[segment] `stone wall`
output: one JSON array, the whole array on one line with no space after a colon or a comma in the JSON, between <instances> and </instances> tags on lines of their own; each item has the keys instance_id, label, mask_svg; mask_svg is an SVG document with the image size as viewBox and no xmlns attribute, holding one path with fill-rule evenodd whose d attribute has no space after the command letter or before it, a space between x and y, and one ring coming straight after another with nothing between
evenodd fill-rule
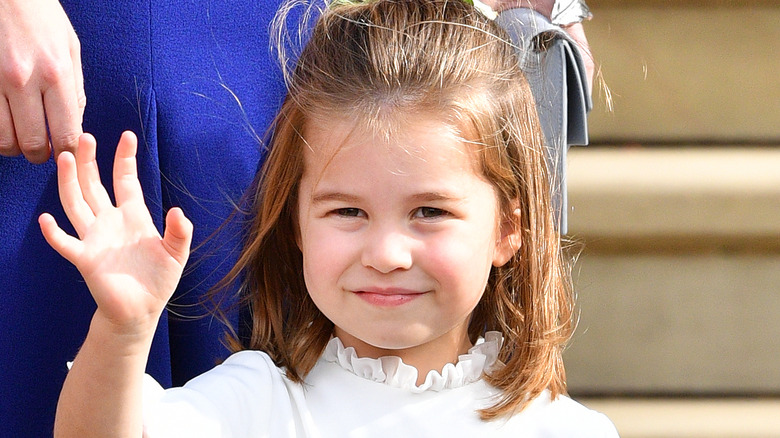
<instances>
[{"instance_id":1,"label":"stone wall","mask_svg":"<svg viewBox=\"0 0 780 438\"><path fill-rule=\"evenodd\" d=\"M579 328L566 357L572 394L608 395L780 395L780 54L780 1L681 0L676 2L656 0L631 1L591 0L594 19L585 26L608 91L597 83L593 94L595 107L590 117L591 146L569 151L569 229L571 237L585 245L575 271L581 312Z\"/></svg>"}]
</instances>

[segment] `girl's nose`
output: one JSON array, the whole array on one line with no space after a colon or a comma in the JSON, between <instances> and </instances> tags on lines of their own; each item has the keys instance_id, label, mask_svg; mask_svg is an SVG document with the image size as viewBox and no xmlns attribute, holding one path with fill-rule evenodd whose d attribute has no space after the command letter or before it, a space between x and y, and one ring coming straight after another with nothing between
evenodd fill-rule
<instances>
[{"instance_id":1,"label":"girl's nose","mask_svg":"<svg viewBox=\"0 0 780 438\"><path fill-rule=\"evenodd\" d=\"M412 254L410 237L400 232L377 229L370 233L367 237L362 254L361 261L364 266L372 268L382 273L389 273L397 269L404 270L409 269L412 265Z\"/></svg>"}]
</instances>

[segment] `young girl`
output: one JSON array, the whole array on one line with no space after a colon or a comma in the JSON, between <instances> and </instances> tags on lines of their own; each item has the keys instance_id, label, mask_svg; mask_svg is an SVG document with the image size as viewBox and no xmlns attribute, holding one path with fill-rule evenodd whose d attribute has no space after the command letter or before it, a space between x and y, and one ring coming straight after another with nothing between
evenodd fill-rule
<instances>
[{"instance_id":1,"label":"young girl","mask_svg":"<svg viewBox=\"0 0 780 438\"><path fill-rule=\"evenodd\" d=\"M616 436L610 421L565 397L565 380L561 354L572 328L572 301L568 276L554 224L542 142L530 92L503 33L465 2L449 0L375 0L334 4L322 14L289 79L289 93L277 121L269 157L259 174L251 232L238 263L225 282L240 281L252 312L251 340L222 364L180 388L165 391L143 374L153 330L187 260L192 227L179 208L168 211L165 235L160 239L146 209L135 173L135 136L126 132L118 145L114 168L115 208L99 181L91 136L83 136L76 156L63 152L58 163L61 201L80 238L68 237L47 214L39 220L48 243L80 269L98 305L87 337L71 368L60 398L55 432L62 436L340 437L345 436Z\"/></svg>"}]
</instances>

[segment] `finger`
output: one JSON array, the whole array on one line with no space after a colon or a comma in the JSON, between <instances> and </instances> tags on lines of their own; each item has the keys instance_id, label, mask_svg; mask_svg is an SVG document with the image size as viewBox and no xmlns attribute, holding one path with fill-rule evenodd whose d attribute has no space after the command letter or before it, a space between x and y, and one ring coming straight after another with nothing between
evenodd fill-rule
<instances>
[{"instance_id":1,"label":"finger","mask_svg":"<svg viewBox=\"0 0 780 438\"><path fill-rule=\"evenodd\" d=\"M84 79L81 58L81 47L77 36L73 32L71 40L71 58L73 61L73 68L77 101L77 105L79 109L79 123L83 124L83 116L87 101L84 86Z\"/></svg>"},{"instance_id":2,"label":"finger","mask_svg":"<svg viewBox=\"0 0 780 438\"><path fill-rule=\"evenodd\" d=\"M166 224L163 239L163 243L170 255L180 263L182 267L185 265L189 255L189 251L193 232L193 225L184 215L181 209L177 207L169 210L166 216Z\"/></svg>"},{"instance_id":3,"label":"finger","mask_svg":"<svg viewBox=\"0 0 780 438\"><path fill-rule=\"evenodd\" d=\"M114 207L104 187L101 182L99 171L96 159L96 140L91 134L82 134L79 139L79 144L76 156L77 177L80 184L83 197L95 215L99 214L102 209Z\"/></svg>"},{"instance_id":4,"label":"finger","mask_svg":"<svg viewBox=\"0 0 780 438\"><path fill-rule=\"evenodd\" d=\"M0 156L17 156L21 154L21 151L16 140L16 134L13 126L13 122L10 111L10 108L6 99L3 96L0 100Z\"/></svg>"},{"instance_id":5,"label":"finger","mask_svg":"<svg viewBox=\"0 0 780 438\"><path fill-rule=\"evenodd\" d=\"M595 68L595 63L590 48L582 23L576 23L564 28L569 35L576 43L579 49L585 70L588 82L588 90L592 90L593 79Z\"/></svg>"},{"instance_id":6,"label":"finger","mask_svg":"<svg viewBox=\"0 0 780 438\"><path fill-rule=\"evenodd\" d=\"M117 207L129 201L143 201L143 193L137 175L137 164L136 160L137 142L136 136L131 131L126 131L122 135L118 144L114 161L113 175L114 181L114 189Z\"/></svg>"},{"instance_id":7,"label":"finger","mask_svg":"<svg viewBox=\"0 0 780 438\"><path fill-rule=\"evenodd\" d=\"M81 186L78 180L75 159L71 152L61 153L57 163L58 185L60 199L66 214L74 227L79 237L83 237L87 229L94 223L95 217L94 213L84 199Z\"/></svg>"},{"instance_id":8,"label":"finger","mask_svg":"<svg viewBox=\"0 0 780 438\"><path fill-rule=\"evenodd\" d=\"M78 145L78 140L81 133L81 111L78 105L78 98L73 68L65 68L62 73L52 80L52 85L43 91L43 102L47 119L51 144L54 151L55 158L64 150L75 152Z\"/></svg>"},{"instance_id":9,"label":"finger","mask_svg":"<svg viewBox=\"0 0 780 438\"><path fill-rule=\"evenodd\" d=\"M51 152L46 129L45 116L42 97L37 89L33 93L26 92L10 93L8 101L11 111L11 117L13 121L17 139L17 143L22 153L31 162L37 164L43 163L49 159Z\"/></svg>"},{"instance_id":10,"label":"finger","mask_svg":"<svg viewBox=\"0 0 780 438\"><path fill-rule=\"evenodd\" d=\"M77 239L69 235L59 227L54 218L49 213L44 213L39 218L39 224L44 237L51 247L71 263L75 265L79 258L83 248L83 243Z\"/></svg>"}]
</instances>

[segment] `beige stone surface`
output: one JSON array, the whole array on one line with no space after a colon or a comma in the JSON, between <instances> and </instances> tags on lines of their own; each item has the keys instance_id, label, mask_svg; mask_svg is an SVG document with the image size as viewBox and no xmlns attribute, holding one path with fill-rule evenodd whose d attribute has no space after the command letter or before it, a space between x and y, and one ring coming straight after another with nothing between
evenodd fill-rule
<instances>
[{"instance_id":1,"label":"beige stone surface","mask_svg":"<svg viewBox=\"0 0 780 438\"><path fill-rule=\"evenodd\" d=\"M586 148L572 150L569 161L569 232L585 246L575 270L575 282L581 313L578 330L566 356L571 392L578 394L780 394L780 149L765 148L749 149L648 149Z\"/></svg>"},{"instance_id":2,"label":"beige stone surface","mask_svg":"<svg viewBox=\"0 0 780 438\"><path fill-rule=\"evenodd\" d=\"M775 438L780 436L780 399L582 399L585 405L608 415L616 426L622 438Z\"/></svg>"},{"instance_id":3,"label":"beige stone surface","mask_svg":"<svg viewBox=\"0 0 780 438\"><path fill-rule=\"evenodd\" d=\"M609 415L623 438L676 437L780 437L780 122L780 3L776 0L590 0L595 19L585 27L607 88L597 85L589 124L592 144L622 144L629 148L575 148L569 153L569 230L585 247L574 272L581 313L577 334L565 355L571 393L586 405ZM668 147L651 149L634 146L655 144Z\"/></svg>"},{"instance_id":4,"label":"beige stone surface","mask_svg":"<svg viewBox=\"0 0 780 438\"><path fill-rule=\"evenodd\" d=\"M586 24L586 30L597 62L611 92L613 112L605 103L607 96L597 84L593 93L595 108L590 117L591 138L593 142L646 142L697 141L780 142L780 32L780 2L615 2L591 3L595 18Z\"/></svg>"},{"instance_id":5,"label":"beige stone surface","mask_svg":"<svg viewBox=\"0 0 780 438\"><path fill-rule=\"evenodd\" d=\"M644 395L682 394L689 395L780 394L780 255L675 254L588 254L587 248L578 265L576 284L581 315L577 332L565 355L570 390L575 394L617 394Z\"/></svg>"},{"instance_id":6,"label":"beige stone surface","mask_svg":"<svg viewBox=\"0 0 780 438\"><path fill-rule=\"evenodd\" d=\"M572 148L568 158L569 227L572 234L590 237L635 239L643 237L686 236L718 237L751 236L771 239L780 238L780 148L688 148L681 146L672 148Z\"/></svg>"}]
</instances>

